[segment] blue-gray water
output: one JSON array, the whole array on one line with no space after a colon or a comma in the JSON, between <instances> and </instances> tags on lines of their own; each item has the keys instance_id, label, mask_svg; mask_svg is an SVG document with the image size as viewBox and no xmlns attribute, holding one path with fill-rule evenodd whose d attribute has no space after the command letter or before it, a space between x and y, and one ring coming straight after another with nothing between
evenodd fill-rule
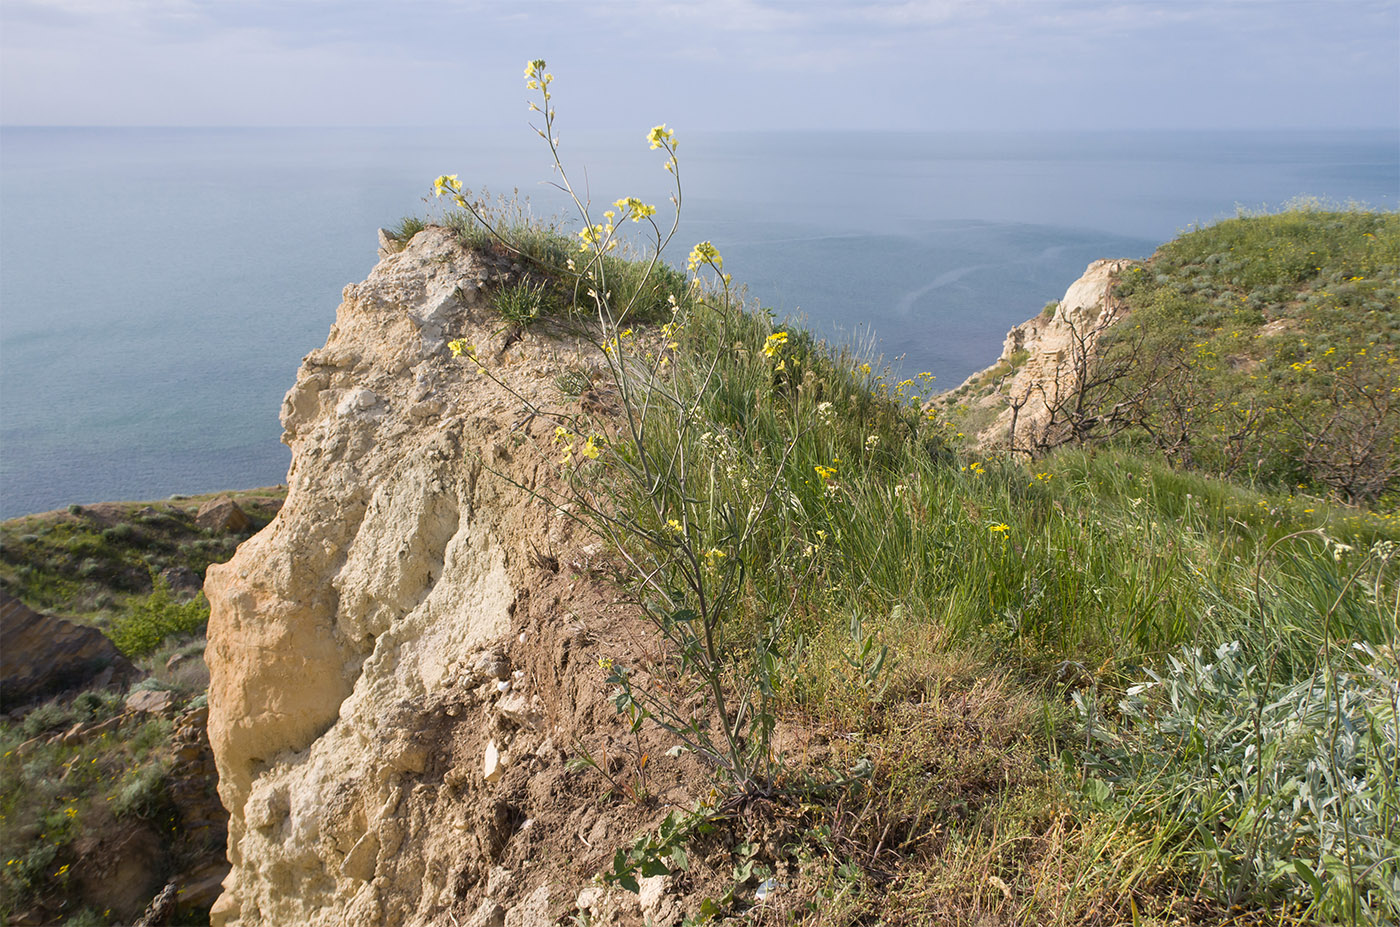
<instances>
[{"instance_id":1,"label":"blue-gray water","mask_svg":"<svg viewBox=\"0 0 1400 927\"><path fill-rule=\"evenodd\" d=\"M375 228L427 209L420 199L437 173L458 173L469 186L527 192L540 212L554 211L547 155L530 131L482 136L461 130L63 129L0 129L0 518L84 502L277 483L284 478L289 453L279 442L278 409L302 355L323 343L344 284L362 279L374 264ZM825 334L874 332L884 353L905 372L933 371L944 389L995 358L1005 331L1062 294L1090 260L1111 256L1143 257L1187 226L1308 195L1395 209L1400 188L1400 141L1394 132L1324 133L883 134L804 133L680 135L686 213L675 261L699 238L712 239L737 279L778 313L799 313ZM564 138L564 153L601 203L629 194L664 203L667 177L639 133L622 139Z\"/></svg>"}]
</instances>

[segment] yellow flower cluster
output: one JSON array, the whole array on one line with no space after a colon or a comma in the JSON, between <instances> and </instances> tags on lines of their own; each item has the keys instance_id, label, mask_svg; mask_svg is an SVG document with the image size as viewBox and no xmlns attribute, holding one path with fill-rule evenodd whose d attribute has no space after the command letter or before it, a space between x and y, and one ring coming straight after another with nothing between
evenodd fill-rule
<instances>
[{"instance_id":1,"label":"yellow flower cluster","mask_svg":"<svg viewBox=\"0 0 1400 927\"><path fill-rule=\"evenodd\" d=\"M768 336L762 349L762 353L769 358L776 356L781 348L787 344L789 336L786 331L781 331Z\"/></svg>"},{"instance_id":2,"label":"yellow flower cluster","mask_svg":"<svg viewBox=\"0 0 1400 927\"><path fill-rule=\"evenodd\" d=\"M440 197L446 194L449 190L455 193L460 193L462 185L457 175L440 175L434 182L434 196Z\"/></svg>"},{"instance_id":3,"label":"yellow flower cluster","mask_svg":"<svg viewBox=\"0 0 1400 927\"><path fill-rule=\"evenodd\" d=\"M635 222L639 222L642 218L649 217L655 214L656 210L654 205L645 204L635 197L627 197L615 201L614 205L623 212L623 218L629 217Z\"/></svg>"},{"instance_id":4,"label":"yellow flower cluster","mask_svg":"<svg viewBox=\"0 0 1400 927\"><path fill-rule=\"evenodd\" d=\"M836 476L838 470L834 467L830 467L818 465L813 468L814 470L824 483L828 482Z\"/></svg>"},{"instance_id":5,"label":"yellow flower cluster","mask_svg":"<svg viewBox=\"0 0 1400 927\"><path fill-rule=\"evenodd\" d=\"M453 357L458 357L465 356L475 359L475 346L469 345L462 339L457 339L449 341L447 345Z\"/></svg>"},{"instance_id":6,"label":"yellow flower cluster","mask_svg":"<svg viewBox=\"0 0 1400 927\"><path fill-rule=\"evenodd\" d=\"M671 151L675 150L678 144L674 133L663 124L652 127L646 136L651 149L665 148Z\"/></svg>"},{"instance_id":7,"label":"yellow flower cluster","mask_svg":"<svg viewBox=\"0 0 1400 927\"><path fill-rule=\"evenodd\" d=\"M528 90L545 90L545 99L549 99L548 87L555 77L546 71L546 62L542 59L536 59L527 63L524 74Z\"/></svg>"},{"instance_id":8,"label":"yellow flower cluster","mask_svg":"<svg viewBox=\"0 0 1400 927\"><path fill-rule=\"evenodd\" d=\"M703 264L711 265L717 270L722 269L723 260L721 255L709 240L696 244L689 254L688 265L689 271L694 272Z\"/></svg>"},{"instance_id":9,"label":"yellow flower cluster","mask_svg":"<svg viewBox=\"0 0 1400 927\"><path fill-rule=\"evenodd\" d=\"M579 231L578 235L581 240L580 251L599 250L607 251L616 248L617 243L612 237L614 226L612 221L614 214L610 211L605 213L606 223L590 225Z\"/></svg>"},{"instance_id":10,"label":"yellow flower cluster","mask_svg":"<svg viewBox=\"0 0 1400 927\"><path fill-rule=\"evenodd\" d=\"M560 466L566 466L573 462L575 449L574 441L578 437L562 426L557 426L555 430L555 442L565 445L564 453L560 460ZM578 453L588 459L598 459L602 447L605 443L605 439L599 435L590 433L578 449Z\"/></svg>"}]
</instances>

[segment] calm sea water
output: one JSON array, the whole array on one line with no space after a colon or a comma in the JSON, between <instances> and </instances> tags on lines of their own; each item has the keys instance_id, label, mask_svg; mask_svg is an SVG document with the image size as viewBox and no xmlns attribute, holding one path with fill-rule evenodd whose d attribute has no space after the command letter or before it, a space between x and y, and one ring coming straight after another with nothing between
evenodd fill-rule
<instances>
[{"instance_id":1,"label":"calm sea water","mask_svg":"<svg viewBox=\"0 0 1400 927\"><path fill-rule=\"evenodd\" d=\"M557 209L545 153L529 132L482 136L459 130L63 129L0 129L0 518L77 503L268 484L283 480L290 454L279 442L278 408L302 355L323 343L344 285L364 278L375 262L375 228L427 209L420 199L437 173L457 173L471 186L529 194L538 213ZM885 355L903 372L932 371L946 389L996 357L1005 331L1060 295L1092 259L1143 256L1184 228L1307 194L1395 209L1400 188L1400 141L1394 132L1288 133L913 134L817 133L682 135L685 220L675 261L699 238L714 240L731 271L765 304L836 337L876 336ZM628 194L664 202L666 176L638 133L636 138L564 138L566 155L600 203Z\"/></svg>"}]
</instances>

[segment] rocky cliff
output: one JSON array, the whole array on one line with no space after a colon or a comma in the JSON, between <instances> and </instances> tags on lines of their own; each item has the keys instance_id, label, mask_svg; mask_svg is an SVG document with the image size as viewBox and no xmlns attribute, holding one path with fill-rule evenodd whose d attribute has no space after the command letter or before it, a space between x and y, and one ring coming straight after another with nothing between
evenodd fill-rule
<instances>
[{"instance_id":1,"label":"rocky cliff","mask_svg":"<svg viewBox=\"0 0 1400 927\"><path fill-rule=\"evenodd\" d=\"M613 851L665 808L597 803L599 781L565 766L574 750L607 748L618 731L597 658L643 637L594 568L600 550L558 513L529 494L559 477L552 421L533 414L520 397L564 408L589 398L565 396L555 381L565 367L588 372L590 353L576 337L538 325L526 331L504 324L488 303L491 290L522 272L507 259L465 250L449 230L429 227L398 253L386 253L365 282L347 287L326 345L306 357L282 408L284 440L293 450L286 503L275 520L208 575L210 696L209 730L229 822L230 875L212 917L216 925L544 924L602 899L577 894ZM679 767L662 765L652 789L675 803L686 799ZM447 348L453 337L471 342L494 376L487 378Z\"/></svg>"},{"instance_id":2,"label":"rocky cliff","mask_svg":"<svg viewBox=\"0 0 1400 927\"><path fill-rule=\"evenodd\" d=\"M1046 434L1054 425L1055 408L1073 401L1074 393L1095 356L1100 335L1124 316L1124 307L1111 296L1114 278L1134 262L1121 259L1105 259L1092 262L1059 302L1050 304L1041 314L1009 330L998 362L972 375L957 388L936 398L933 403L953 412L975 445L988 450L1003 448L1028 450L1056 436Z\"/></svg>"}]
</instances>

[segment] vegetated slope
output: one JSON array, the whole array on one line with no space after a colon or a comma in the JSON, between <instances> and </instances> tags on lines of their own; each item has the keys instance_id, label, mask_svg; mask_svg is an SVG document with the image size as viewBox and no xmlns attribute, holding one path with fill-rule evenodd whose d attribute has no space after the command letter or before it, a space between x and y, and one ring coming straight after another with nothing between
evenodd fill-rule
<instances>
[{"instance_id":1,"label":"vegetated slope","mask_svg":"<svg viewBox=\"0 0 1400 927\"><path fill-rule=\"evenodd\" d=\"M1191 231L1162 247L1148 262L1119 269L1103 315L1081 321L1061 350L1063 363L1052 368L1051 382L1011 383L997 409L1053 395L1051 419L1016 444L1036 454L1061 444L1116 440L1153 447L1176 465L1266 485L1335 494L1349 500L1372 502L1400 488L1400 245L1400 215L1304 206L1273 215L1245 216ZM981 430L981 422L959 416L964 431Z\"/></svg>"},{"instance_id":2,"label":"vegetated slope","mask_svg":"<svg viewBox=\"0 0 1400 927\"><path fill-rule=\"evenodd\" d=\"M274 516L285 491L274 488L217 494L235 499L250 521L237 530L197 525L196 511L214 496L135 503L99 503L0 522L0 583L36 608L100 627L141 668L143 679L132 686L94 683L40 703L4 704L0 730L0 917L10 924L103 924L134 921L167 883L173 886L166 907L182 924L204 921L228 867L224 859L225 815L217 800L213 766L205 732L207 673L203 657L207 604L198 590L208 564L231 556L234 546ZM32 652L29 672L42 677L44 653Z\"/></svg>"},{"instance_id":3,"label":"vegetated slope","mask_svg":"<svg viewBox=\"0 0 1400 927\"><path fill-rule=\"evenodd\" d=\"M1241 217L1189 233L1163 247L1146 266L1126 271L1117 289L1132 315L1111 337L1105 363L1132 368L1116 395L1142 394L1134 413L1154 445L1171 459L1210 471L1371 501L1400 488L1400 214L1300 209L1273 215Z\"/></svg>"},{"instance_id":4,"label":"vegetated slope","mask_svg":"<svg viewBox=\"0 0 1400 927\"><path fill-rule=\"evenodd\" d=\"M148 596L161 572L177 580L187 573L189 585L197 589L209 564L228 560L237 544L267 524L279 508L286 490L274 487L147 502L102 503L19 517L0 523L0 586L37 610L55 612L106 627L132 596ZM195 522L200 505L221 496L234 500L248 517L248 523L237 530L205 528Z\"/></svg>"},{"instance_id":5,"label":"vegetated slope","mask_svg":"<svg viewBox=\"0 0 1400 927\"><path fill-rule=\"evenodd\" d=\"M680 305L662 332L640 326L618 348L654 362L694 403L688 426L660 410L649 419L657 448L680 448L691 472L705 476L682 505L686 524L659 515L627 478L617 430L618 395L581 341L572 303L586 288L501 246L501 254L467 256L439 229L415 236L391 287L381 279L349 297L333 345L311 357L288 400L289 434L319 456L293 475L326 491L283 529L282 548L255 545L237 595L244 642L228 639L227 661L243 654L241 698L265 699L267 714L226 712L246 755L231 772L241 871L220 917L269 923L307 903L312 915L372 922L678 923L682 915L736 924L1162 924L1379 922L1396 916L1396 530L1389 514L1182 472L1149 452L1060 448L1031 465L960 448L945 423L904 401L914 382L891 383L867 362L783 324L726 306L713 289L652 287L643 266L613 264L663 321ZM677 662L676 649L638 616L648 599L623 555L659 557L664 570L685 544L703 554L699 569L743 577L724 635L725 693L759 692L751 710L773 722L771 779L745 790L713 767L665 756L676 738L653 721L617 713L619 678L660 698L704 706L704 692ZM279 753L271 720L301 708L297 659L361 671L373 684L338 712L339 735ZM530 494L571 485L617 504L631 522L620 549L562 527ZM248 646L280 632L322 637L358 649L372 642L292 618L310 608L368 615L362 629L374 640L370 658L337 662L311 646ZM304 580L321 568L335 573L335 592L354 609L303 594L326 585ZM733 532L734 520L759 511L753 532ZM37 856L26 871L62 884ZM540 255L568 253L544 234ZM531 489L488 482L494 472Z\"/></svg>"},{"instance_id":6,"label":"vegetated slope","mask_svg":"<svg viewBox=\"0 0 1400 927\"><path fill-rule=\"evenodd\" d=\"M282 875L314 871L326 918L340 911L406 922L442 916L623 922L640 916L618 888L583 888L592 866L616 884L648 874L647 915L673 925L683 915L740 923L1033 924L1221 923L1231 918L1322 924L1396 916L1395 528L1389 515L1294 492L1271 493L1172 468L1151 453L1060 449L1032 465L960 449L945 425L906 400L915 382L891 383L865 360L726 302L716 288L682 288L665 331L618 326L608 349L630 357L685 401L649 407L647 440L702 477L685 494L638 484L601 353L561 350L552 372L533 366L586 290L560 266L536 267L519 254L487 280L435 229L414 235L389 299L384 268L352 295L328 352L310 359L289 406L297 441L323 457L303 478L336 487L339 471L378 474L347 514L354 562L383 568L345 574L351 609L323 602L343 622L374 601L360 587L386 582L401 614L367 622L364 692L323 713L335 735L298 732L282 754L235 744L229 794L240 810L240 874L223 915L252 924L314 897L279 890ZM619 506L612 561L629 605L657 618L623 627L596 612L597 586L574 604L533 590L556 589L579 540L531 551L501 514L527 497L484 492L478 464L420 453L514 410L519 426L480 454L535 494L558 500L561 486ZM419 537L421 501L450 506L464 519L438 532L501 551L512 590L533 589L511 618L500 662L547 708L545 727L504 708L475 668L490 641L416 658L449 561L466 548ZM659 747L677 738L634 708L626 686L686 712L722 697L775 727L747 782L695 765L681 783ZM734 608L714 630L722 641L721 695L696 683L696 664L681 659L697 609L684 581L739 576ZM250 572L258 614L292 614L297 540L337 527L313 520L279 541L267 583ZM584 717L597 728L587 762L565 773L538 738ZM662 606L624 564L653 562L673 603ZM463 370L526 390L528 402L461 379ZM276 711L232 734L236 740L276 735ZM330 802L315 770L338 769L350 786ZM489 778L488 738L511 756L504 778ZM430 464L443 490L425 495L413 474ZM426 757L412 749L405 723L432 736ZM366 809L363 832L345 832L345 807ZM461 664L434 683L411 665ZM390 720L364 713L370 702L403 706ZM357 741L377 744L367 755L331 755ZM638 835L626 826L665 816L669 823ZM318 819L332 840L287 823ZM760 742L761 726L740 735L740 752ZM548 872L535 865L543 851L565 861ZM523 827L537 813L566 829ZM467 618L442 612L443 635ZM452 720L485 711L485 728Z\"/></svg>"}]
</instances>

